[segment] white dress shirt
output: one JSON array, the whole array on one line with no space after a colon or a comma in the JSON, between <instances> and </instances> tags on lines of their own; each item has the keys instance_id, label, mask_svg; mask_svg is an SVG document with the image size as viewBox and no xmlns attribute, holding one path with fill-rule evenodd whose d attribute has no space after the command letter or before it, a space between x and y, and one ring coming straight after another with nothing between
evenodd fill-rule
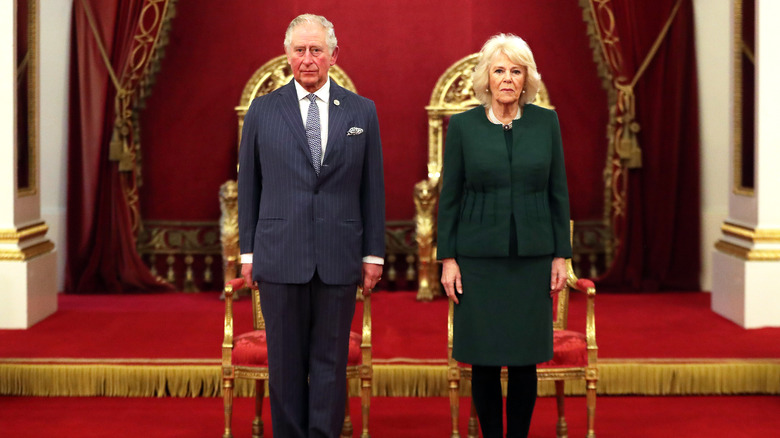
<instances>
[{"instance_id":1,"label":"white dress shirt","mask_svg":"<svg viewBox=\"0 0 780 438\"><path fill-rule=\"evenodd\" d=\"M319 89L313 93L316 97L315 101L319 111L321 142L322 151L320 156L321 164L324 159L328 137L328 125L330 85L329 76L325 84ZM310 101L307 96L311 93L303 88L296 80L294 83L298 99L302 119L305 129L308 116Z\"/></svg>"},{"instance_id":2,"label":"white dress shirt","mask_svg":"<svg viewBox=\"0 0 780 438\"><path fill-rule=\"evenodd\" d=\"M325 84L319 89L313 93L316 97L315 101L319 111L320 125L322 146L321 163L325 156L328 137L328 123L330 87L330 80L328 76ZM307 120L310 103L310 100L306 97L311 93L303 88L297 81L293 81L295 87L304 128ZM369 255L362 258L364 263L368 263L382 265L384 264L384 258ZM240 255L240 262L243 264L253 264L252 253L246 253Z\"/></svg>"}]
</instances>

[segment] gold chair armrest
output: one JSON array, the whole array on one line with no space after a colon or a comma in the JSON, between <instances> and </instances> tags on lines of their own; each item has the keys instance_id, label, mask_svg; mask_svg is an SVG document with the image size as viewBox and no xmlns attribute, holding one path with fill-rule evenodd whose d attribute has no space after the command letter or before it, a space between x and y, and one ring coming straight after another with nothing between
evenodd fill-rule
<instances>
[{"instance_id":1,"label":"gold chair armrest","mask_svg":"<svg viewBox=\"0 0 780 438\"><path fill-rule=\"evenodd\" d=\"M222 346L222 363L223 369L231 367L232 363L232 354L234 330L233 323L234 316L233 313L233 298L234 292L243 287L244 280L240 278L227 282L224 289L225 303L224 334Z\"/></svg>"},{"instance_id":2,"label":"gold chair armrest","mask_svg":"<svg viewBox=\"0 0 780 438\"><path fill-rule=\"evenodd\" d=\"M579 279L574 273L571 259L567 259L567 284L571 290L582 292L586 294L586 325L585 330L589 364L595 365L597 358L597 354L598 348L596 342L595 307L595 302L596 290L595 285L592 280L586 279Z\"/></svg>"},{"instance_id":3,"label":"gold chair armrest","mask_svg":"<svg viewBox=\"0 0 780 438\"><path fill-rule=\"evenodd\" d=\"M361 369L361 377L371 377L372 373L372 330L371 307L371 293L363 296L363 309L362 328L361 351L362 356Z\"/></svg>"}]
</instances>

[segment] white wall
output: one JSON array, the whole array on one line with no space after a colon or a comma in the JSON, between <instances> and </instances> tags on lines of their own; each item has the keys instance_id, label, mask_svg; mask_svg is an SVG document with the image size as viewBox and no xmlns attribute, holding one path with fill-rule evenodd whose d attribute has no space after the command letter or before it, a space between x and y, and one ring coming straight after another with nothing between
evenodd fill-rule
<instances>
[{"instance_id":1,"label":"white wall","mask_svg":"<svg viewBox=\"0 0 780 438\"><path fill-rule=\"evenodd\" d=\"M64 284L64 272L66 249L66 213L68 118L68 89L70 58L72 7L73 0L43 0L39 2L40 24L40 151L41 216L49 227L48 238L55 243L57 250L57 290L62 292Z\"/></svg>"},{"instance_id":2,"label":"white wall","mask_svg":"<svg viewBox=\"0 0 780 438\"><path fill-rule=\"evenodd\" d=\"M721 237L720 226L728 215L728 196L730 189L730 148L732 124L730 106L730 98L733 88L732 49L732 34L733 22L731 8L732 0L694 0L696 57L698 70L701 152L700 160L701 206L701 287L708 292L712 287L712 254L715 242Z\"/></svg>"}]
</instances>

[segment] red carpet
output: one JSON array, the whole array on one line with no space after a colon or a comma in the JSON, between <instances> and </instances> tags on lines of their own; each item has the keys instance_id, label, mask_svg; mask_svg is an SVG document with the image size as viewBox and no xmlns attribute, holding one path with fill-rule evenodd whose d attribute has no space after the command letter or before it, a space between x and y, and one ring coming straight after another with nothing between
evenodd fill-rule
<instances>
[{"instance_id":1,"label":"red carpet","mask_svg":"<svg viewBox=\"0 0 780 438\"><path fill-rule=\"evenodd\" d=\"M176 293L145 295L60 295L58 312L27 330L0 330L0 358L119 358L216 359L220 357L224 308L216 292L194 294ZM746 330L710 311L710 294L704 293L604 294L596 296L597 338L600 358L780 358L780 327ZM426 359L446 359L446 320L447 302L442 299L430 303L418 302L412 292L383 292L374 294L372 301L374 357L378 359L403 358ZM250 301L244 298L235 305L237 333L251 327ZM582 330L583 298L574 294L569 328Z\"/></svg>"},{"instance_id":2,"label":"red carpet","mask_svg":"<svg viewBox=\"0 0 780 438\"><path fill-rule=\"evenodd\" d=\"M220 437L223 430L222 402L219 398L81 398L0 397L0 436L19 438L57 437L68 438L175 438ZM599 397L596 429L598 438L642 438L646 437L707 438L774 437L780 432L780 398L770 396L730 397ZM371 432L372 438L425 438L449 436L448 400L440 397L416 398L394 398L376 397L372 399ZM551 398L542 398L538 401L529 438L555 437L555 401ZM250 398L236 399L234 415L234 438L250 438L252 407ZM585 412L583 397L568 399L567 418L571 438L584 436ZM462 399L461 434L465 437L466 399ZM267 437L271 437L269 412L266 400L265 417ZM352 399L353 419L359 412L359 400Z\"/></svg>"}]
</instances>

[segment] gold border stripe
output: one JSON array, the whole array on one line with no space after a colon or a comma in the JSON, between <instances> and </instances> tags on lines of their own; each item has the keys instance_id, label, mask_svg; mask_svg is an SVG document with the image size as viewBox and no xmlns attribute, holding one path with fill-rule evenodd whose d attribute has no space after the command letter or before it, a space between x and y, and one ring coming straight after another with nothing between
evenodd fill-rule
<instances>
[{"instance_id":1,"label":"gold border stripe","mask_svg":"<svg viewBox=\"0 0 780 438\"><path fill-rule=\"evenodd\" d=\"M744 260L753 261L780 261L780 250L758 250L745 248L723 240L719 240L715 245L715 248L721 252Z\"/></svg>"},{"instance_id":2,"label":"gold border stripe","mask_svg":"<svg viewBox=\"0 0 780 438\"><path fill-rule=\"evenodd\" d=\"M746 227L728 222L724 222L721 229L724 234L752 242L773 243L780 243L780 229L755 229Z\"/></svg>"},{"instance_id":3,"label":"gold border stripe","mask_svg":"<svg viewBox=\"0 0 780 438\"><path fill-rule=\"evenodd\" d=\"M17 229L0 229L0 243L17 243L32 238L45 235L48 230L48 226L43 222L35 224Z\"/></svg>"},{"instance_id":4,"label":"gold border stripe","mask_svg":"<svg viewBox=\"0 0 780 438\"><path fill-rule=\"evenodd\" d=\"M5 250L0 250L0 261L26 261L38 256L51 252L55 247L53 243L48 240L23 249Z\"/></svg>"}]
</instances>

